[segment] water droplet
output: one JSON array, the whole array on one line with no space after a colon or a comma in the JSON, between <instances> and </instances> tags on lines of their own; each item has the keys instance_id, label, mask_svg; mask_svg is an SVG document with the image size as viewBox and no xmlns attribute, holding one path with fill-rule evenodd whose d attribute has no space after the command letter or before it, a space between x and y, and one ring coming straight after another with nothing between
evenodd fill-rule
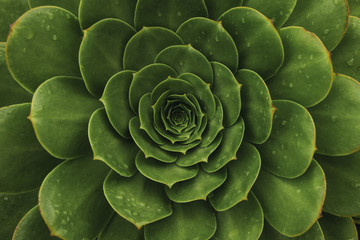
<instances>
[{"instance_id":1,"label":"water droplet","mask_svg":"<svg viewBox=\"0 0 360 240\"><path fill-rule=\"evenodd\" d=\"M336 29L340 29L340 24L336 24Z\"/></svg>"},{"instance_id":2,"label":"water droplet","mask_svg":"<svg viewBox=\"0 0 360 240\"><path fill-rule=\"evenodd\" d=\"M157 10L157 13L158 17L161 17L162 15L161 11L159 10Z\"/></svg>"},{"instance_id":3,"label":"water droplet","mask_svg":"<svg viewBox=\"0 0 360 240\"><path fill-rule=\"evenodd\" d=\"M34 32L32 31L28 31L26 34L25 39L29 40L33 38L34 36Z\"/></svg>"},{"instance_id":4,"label":"water droplet","mask_svg":"<svg viewBox=\"0 0 360 240\"><path fill-rule=\"evenodd\" d=\"M203 31L200 33L203 35L205 35L205 32Z\"/></svg>"},{"instance_id":5,"label":"water droplet","mask_svg":"<svg viewBox=\"0 0 360 240\"><path fill-rule=\"evenodd\" d=\"M285 144L281 144L281 149L284 150L285 148Z\"/></svg>"},{"instance_id":6,"label":"water droplet","mask_svg":"<svg viewBox=\"0 0 360 240\"><path fill-rule=\"evenodd\" d=\"M352 57L346 61L346 64L349 66L353 67L354 65L354 58Z\"/></svg>"},{"instance_id":7,"label":"water droplet","mask_svg":"<svg viewBox=\"0 0 360 240\"><path fill-rule=\"evenodd\" d=\"M281 125L285 126L287 123L286 119L285 121L284 119L281 123Z\"/></svg>"},{"instance_id":8,"label":"water droplet","mask_svg":"<svg viewBox=\"0 0 360 240\"><path fill-rule=\"evenodd\" d=\"M293 87L293 83L289 83L289 87L292 88Z\"/></svg>"},{"instance_id":9,"label":"water droplet","mask_svg":"<svg viewBox=\"0 0 360 240\"><path fill-rule=\"evenodd\" d=\"M338 0L333 0L333 2L336 6L338 4Z\"/></svg>"},{"instance_id":10,"label":"water droplet","mask_svg":"<svg viewBox=\"0 0 360 240\"><path fill-rule=\"evenodd\" d=\"M51 30L51 26L49 25L47 25L46 28L47 31L50 31Z\"/></svg>"},{"instance_id":11,"label":"water droplet","mask_svg":"<svg viewBox=\"0 0 360 240\"><path fill-rule=\"evenodd\" d=\"M251 46L251 42L247 42L246 45L246 47L250 47Z\"/></svg>"},{"instance_id":12,"label":"water droplet","mask_svg":"<svg viewBox=\"0 0 360 240\"><path fill-rule=\"evenodd\" d=\"M325 29L323 32L324 35L327 35L330 31L330 29Z\"/></svg>"},{"instance_id":13,"label":"water droplet","mask_svg":"<svg viewBox=\"0 0 360 240\"><path fill-rule=\"evenodd\" d=\"M56 41L57 39L57 38L56 34L53 34L53 40Z\"/></svg>"},{"instance_id":14,"label":"water droplet","mask_svg":"<svg viewBox=\"0 0 360 240\"><path fill-rule=\"evenodd\" d=\"M123 199L123 196L121 195L115 197L118 199L121 200Z\"/></svg>"},{"instance_id":15,"label":"water droplet","mask_svg":"<svg viewBox=\"0 0 360 240\"><path fill-rule=\"evenodd\" d=\"M180 16L183 14L179 11L178 13L177 11L177 15Z\"/></svg>"},{"instance_id":16,"label":"water droplet","mask_svg":"<svg viewBox=\"0 0 360 240\"><path fill-rule=\"evenodd\" d=\"M302 59L302 55L300 53L297 58L299 60L301 60Z\"/></svg>"},{"instance_id":17,"label":"water droplet","mask_svg":"<svg viewBox=\"0 0 360 240\"><path fill-rule=\"evenodd\" d=\"M209 55L212 56L213 54L213 52L210 52Z\"/></svg>"},{"instance_id":18,"label":"water droplet","mask_svg":"<svg viewBox=\"0 0 360 240\"><path fill-rule=\"evenodd\" d=\"M183 66L183 62L181 60L179 63L180 66Z\"/></svg>"},{"instance_id":19,"label":"water droplet","mask_svg":"<svg viewBox=\"0 0 360 240\"><path fill-rule=\"evenodd\" d=\"M354 188L359 188L360 187L360 183L356 182L355 183L351 183L351 186Z\"/></svg>"},{"instance_id":20,"label":"water droplet","mask_svg":"<svg viewBox=\"0 0 360 240\"><path fill-rule=\"evenodd\" d=\"M71 15L70 14L66 14L67 19L71 19Z\"/></svg>"},{"instance_id":21,"label":"water droplet","mask_svg":"<svg viewBox=\"0 0 360 240\"><path fill-rule=\"evenodd\" d=\"M244 16L241 20L243 24L245 23L245 19Z\"/></svg>"},{"instance_id":22,"label":"water droplet","mask_svg":"<svg viewBox=\"0 0 360 240\"><path fill-rule=\"evenodd\" d=\"M274 151L273 149L272 154L275 155L276 153L275 149Z\"/></svg>"},{"instance_id":23,"label":"water droplet","mask_svg":"<svg viewBox=\"0 0 360 240\"><path fill-rule=\"evenodd\" d=\"M281 16L285 13L281 10L279 13Z\"/></svg>"},{"instance_id":24,"label":"water droplet","mask_svg":"<svg viewBox=\"0 0 360 240\"><path fill-rule=\"evenodd\" d=\"M215 39L216 42L219 42L220 41L218 36L216 36Z\"/></svg>"},{"instance_id":25,"label":"water droplet","mask_svg":"<svg viewBox=\"0 0 360 240\"><path fill-rule=\"evenodd\" d=\"M300 193L301 191L301 189L297 189L296 192L296 193Z\"/></svg>"},{"instance_id":26,"label":"water droplet","mask_svg":"<svg viewBox=\"0 0 360 240\"><path fill-rule=\"evenodd\" d=\"M236 31L235 30L235 35L238 36L240 34Z\"/></svg>"},{"instance_id":27,"label":"water droplet","mask_svg":"<svg viewBox=\"0 0 360 240\"><path fill-rule=\"evenodd\" d=\"M3 201L7 201L8 199L8 197L6 195L3 199L5 200Z\"/></svg>"},{"instance_id":28,"label":"water droplet","mask_svg":"<svg viewBox=\"0 0 360 240\"><path fill-rule=\"evenodd\" d=\"M309 13L304 17L307 19L311 17L311 13Z\"/></svg>"},{"instance_id":29,"label":"water droplet","mask_svg":"<svg viewBox=\"0 0 360 240\"><path fill-rule=\"evenodd\" d=\"M23 48L23 52L24 54L28 51L27 50L26 48Z\"/></svg>"},{"instance_id":30,"label":"water droplet","mask_svg":"<svg viewBox=\"0 0 360 240\"><path fill-rule=\"evenodd\" d=\"M313 54L311 54L309 58L311 60L313 60Z\"/></svg>"},{"instance_id":31,"label":"water droplet","mask_svg":"<svg viewBox=\"0 0 360 240\"><path fill-rule=\"evenodd\" d=\"M331 116L331 121L334 121L332 122L336 121L337 117L335 116Z\"/></svg>"},{"instance_id":32,"label":"water droplet","mask_svg":"<svg viewBox=\"0 0 360 240\"><path fill-rule=\"evenodd\" d=\"M61 212L58 210L53 211L56 213L54 214L58 214L57 215Z\"/></svg>"},{"instance_id":33,"label":"water droplet","mask_svg":"<svg viewBox=\"0 0 360 240\"><path fill-rule=\"evenodd\" d=\"M159 208L158 207L157 212L161 212L162 210L163 209Z\"/></svg>"},{"instance_id":34,"label":"water droplet","mask_svg":"<svg viewBox=\"0 0 360 240\"><path fill-rule=\"evenodd\" d=\"M51 21L54 17L54 15L53 14L49 12L48 17Z\"/></svg>"}]
</instances>

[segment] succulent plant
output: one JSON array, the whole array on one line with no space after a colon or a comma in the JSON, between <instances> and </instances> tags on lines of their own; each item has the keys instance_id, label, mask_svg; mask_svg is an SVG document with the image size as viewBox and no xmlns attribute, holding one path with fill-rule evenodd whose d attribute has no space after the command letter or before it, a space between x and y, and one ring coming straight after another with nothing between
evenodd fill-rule
<instances>
[{"instance_id":1,"label":"succulent plant","mask_svg":"<svg viewBox=\"0 0 360 240\"><path fill-rule=\"evenodd\" d=\"M49 239L86 240L136 239L159 240L216 239L220 240L327 239L358 239L354 222L360 222L360 48L360 2L356 0L221 0L109 0L105 1L89 0L0 0L0 101L0 239Z\"/></svg>"}]
</instances>

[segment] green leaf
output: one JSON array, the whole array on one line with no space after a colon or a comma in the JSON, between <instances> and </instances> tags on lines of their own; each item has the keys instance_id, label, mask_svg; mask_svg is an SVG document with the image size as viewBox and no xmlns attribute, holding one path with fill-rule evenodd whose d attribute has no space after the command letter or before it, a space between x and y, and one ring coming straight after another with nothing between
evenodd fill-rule
<instances>
[{"instance_id":1,"label":"green leaf","mask_svg":"<svg viewBox=\"0 0 360 240\"><path fill-rule=\"evenodd\" d=\"M315 105L324 99L330 90L333 78L332 67L330 56L330 54L323 44L315 34L307 31L303 28L297 27L289 27L280 29L280 35L284 46L285 56L284 64L280 69L278 73L267 82L268 87L271 93L272 99L285 99L297 102L306 107Z\"/></svg>"},{"instance_id":2,"label":"green leaf","mask_svg":"<svg viewBox=\"0 0 360 240\"><path fill-rule=\"evenodd\" d=\"M122 137L126 138L130 138L129 128L128 127L130 119L134 116L134 112L132 110L130 106L129 99L129 89L133 79L133 71L124 70L118 73L111 77L107 84L106 84L104 92L100 100L104 104L107 115L112 125L115 129ZM118 110L121 109L121 111Z\"/></svg>"},{"instance_id":3,"label":"green leaf","mask_svg":"<svg viewBox=\"0 0 360 240\"><path fill-rule=\"evenodd\" d=\"M50 235L50 231L46 225L40 213L38 205L37 205L31 209L21 220L17 226L13 236L12 240L26 240L30 239L45 240L55 240L60 238L58 238Z\"/></svg>"},{"instance_id":4,"label":"green leaf","mask_svg":"<svg viewBox=\"0 0 360 240\"><path fill-rule=\"evenodd\" d=\"M172 68L165 64L155 63L156 64L151 64L145 67L133 75L133 79L130 86L129 93L129 101L130 105L134 112L138 113L138 105L140 100L142 96L146 93L152 92L155 87L160 83L169 77L176 77L177 73Z\"/></svg>"},{"instance_id":5,"label":"green leaf","mask_svg":"<svg viewBox=\"0 0 360 240\"><path fill-rule=\"evenodd\" d=\"M213 90L214 95L218 97L220 101L223 108L223 123L225 127L229 127L235 123L239 117L241 108L241 99L240 94L241 86L236 79L230 70L224 65L220 63L216 62L211 63L214 73L214 83L212 87L212 92Z\"/></svg>"},{"instance_id":6,"label":"green leaf","mask_svg":"<svg viewBox=\"0 0 360 240\"><path fill-rule=\"evenodd\" d=\"M11 239L16 226L23 216L33 207L37 204L38 198L38 190L29 192L17 194L8 194L0 193L0 239Z\"/></svg>"},{"instance_id":7,"label":"green leaf","mask_svg":"<svg viewBox=\"0 0 360 240\"><path fill-rule=\"evenodd\" d=\"M105 198L102 189L103 182L109 170L107 166L101 162L93 160L89 157L65 161L52 171L45 179L40 189L39 196L39 201L40 211L51 232L51 235L57 236L63 239L71 240L88 239L94 239L104 228L113 214L112 210Z\"/></svg>"},{"instance_id":8,"label":"green leaf","mask_svg":"<svg viewBox=\"0 0 360 240\"><path fill-rule=\"evenodd\" d=\"M264 222L264 218L262 209L260 204L253 193L251 193L248 200L243 202L239 203L233 207L228 210L216 213L217 225L217 230L214 236L213 240L220 240L224 239L229 240L249 240L258 239L262 231Z\"/></svg>"},{"instance_id":9,"label":"green leaf","mask_svg":"<svg viewBox=\"0 0 360 240\"><path fill-rule=\"evenodd\" d=\"M41 6L57 6L65 9L77 16L80 2L80 0L59 0L55 1L51 0L28 0L29 4L30 7L33 8Z\"/></svg>"},{"instance_id":10,"label":"green leaf","mask_svg":"<svg viewBox=\"0 0 360 240\"><path fill-rule=\"evenodd\" d=\"M140 122L139 118L135 116L130 121L129 125L130 133L132 137L135 142L145 155L146 158L151 157L163 162L172 163L170 162L175 162L177 158L177 154L170 152L168 152L162 149L156 144L154 143L144 130L140 129Z\"/></svg>"},{"instance_id":11,"label":"green leaf","mask_svg":"<svg viewBox=\"0 0 360 240\"><path fill-rule=\"evenodd\" d=\"M175 184L170 188L166 187L165 190L168 197L173 201L178 203L182 203L189 202L197 200L206 200L207 196L213 191L223 184L227 177L227 170L228 169L224 168L214 173L208 173L200 169L196 177L186 181L179 182Z\"/></svg>"},{"instance_id":12,"label":"green leaf","mask_svg":"<svg viewBox=\"0 0 360 240\"><path fill-rule=\"evenodd\" d=\"M180 26L180 24L189 19L195 17L207 17L207 10L203 0L158 0L155 2L151 0L138 0L137 3L135 13L135 26L138 31L144 26L159 26L170 29L174 31Z\"/></svg>"},{"instance_id":13,"label":"green leaf","mask_svg":"<svg viewBox=\"0 0 360 240\"><path fill-rule=\"evenodd\" d=\"M234 7L238 7L242 5L243 1L244 0L224 0L220 1L216 0L205 0L205 4L206 4L208 10L209 18L216 20L225 12L230 9Z\"/></svg>"},{"instance_id":14,"label":"green leaf","mask_svg":"<svg viewBox=\"0 0 360 240\"><path fill-rule=\"evenodd\" d=\"M338 217L328 214L324 213L323 217L319 219L319 222L323 231L326 240L357 240L358 238L357 229L353 221L350 217L344 218Z\"/></svg>"},{"instance_id":15,"label":"green leaf","mask_svg":"<svg viewBox=\"0 0 360 240\"><path fill-rule=\"evenodd\" d=\"M329 50L332 51L341 40L344 33L346 29L348 21L348 5L346 0L323 1L303 0L301 1L297 1L295 8L289 18L286 22L284 26L299 26L303 27L309 31L315 33Z\"/></svg>"},{"instance_id":16,"label":"green leaf","mask_svg":"<svg viewBox=\"0 0 360 240\"><path fill-rule=\"evenodd\" d=\"M0 107L7 106L12 104L16 104L20 103L29 102L31 101L32 95L22 87L14 80L9 71L6 64L5 49L5 47L6 43L0 43L0 98Z\"/></svg>"},{"instance_id":17,"label":"green leaf","mask_svg":"<svg viewBox=\"0 0 360 240\"><path fill-rule=\"evenodd\" d=\"M14 193L30 191L40 187L41 183L45 177L60 161L49 155L42 147L37 140L30 122L27 118L30 111L30 103L14 105L8 107L0 108L0 153L1 157L0 166L0 192Z\"/></svg>"},{"instance_id":18,"label":"green leaf","mask_svg":"<svg viewBox=\"0 0 360 240\"><path fill-rule=\"evenodd\" d=\"M236 7L238 8L233 8L223 14L219 19L222 23L224 27L229 33L234 40L235 44L236 44L239 56L239 64L238 69L249 69L255 71L265 80L274 75L283 63L284 53L280 37L273 25L271 21L259 12L251 8L245 7ZM258 64L265 62L267 64Z\"/></svg>"},{"instance_id":19,"label":"green leaf","mask_svg":"<svg viewBox=\"0 0 360 240\"><path fill-rule=\"evenodd\" d=\"M196 164L202 162L208 162L208 159L211 154L215 151L220 144L222 140L222 133L219 133L213 141L213 142L205 147L201 147L201 145L193 149L190 149L187 153L186 151L186 155L180 154L176 162L176 164L182 167L188 167Z\"/></svg>"},{"instance_id":20,"label":"green leaf","mask_svg":"<svg viewBox=\"0 0 360 240\"><path fill-rule=\"evenodd\" d=\"M253 143L260 144L264 143L268 138L270 134L272 128L274 108L273 108L270 94L268 89L265 83L261 77L256 73L250 70L243 69L238 71L235 75L236 79L242 84L241 96L242 106L240 115L243 116L246 127L245 130L245 138L249 141Z\"/></svg>"},{"instance_id":21,"label":"green leaf","mask_svg":"<svg viewBox=\"0 0 360 240\"><path fill-rule=\"evenodd\" d=\"M152 158L145 158L144 154L140 150L136 157L136 165L137 169L141 172L141 174L153 181L165 184L171 188L173 184L182 181L190 179L196 176L200 168L196 165L192 167L188 167L184 168L179 166L174 163L164 163Z\"/></svg>"},{"instance_id":22,"label":"green leaf","mask_svg":"<svg viewBox=\"0 0 360 240\"><path fill-rule=\"evenodd\" d=\"M110 204L118 214L135 225L139 229L143 226L152 222L155 222L172 214L171 204L164 192L162 185L153 182L144 177L139 173L129 178L122 177L115 172L111 172L106 179L104 183L104 192L106 197Z\"/></svg>"},{"instance_id":23,"label":"green leaf","mask_svg":"<svg viewBox=\"0 0 360 240\"><path fill-rule=\"evenodd\" d=\"M348 0L349 9L350 11L350 15L358 17L360 17L360 5L358 4L358 0Z\"/></svg>"},{"instance_id":24,"label":"green leaf","mask_svg":"<svg viewBox=\"0 0 360 240\"><path fill-rule=\"evenodd\" d=\"M354 17L350 16L349 20L349 24L345 34L338 46L332 51L332 61L334 68L334 72L344 74L354 78L360 83L360 51L358 50L360 47L360 20L358 17Z\"/></svg>"},{"instance_id":25,"label":"green leaf","mask_svg":"<svg viewBox=\"0 0 360 240\"><path fill-rule=\"evenodd\" d=\"M145 226L145 239L150 240L166 240L170 239L173 240L196 239L209 239L215 233L216 227L216 219L212 209L203 201L197 201L192 203L180 204L173 204L173 211L172 215L162 220Z\"/></svg>"},{"instance_id":26,"label":"green leaf","mask_svg":"<svg viewBox=\"0 0 360 240\"><path fill-rule=\"evenodd\" d=\"M98 22L86 30L84 30L84 36L80 47L79 58L79 63L81 72L87 88L94 96L99 97L102 95L105 86L110 77L116 73L122 70L123 64L123 58L125 47L130 38L135 34L135 30L128 24L118 19L105 19Z\"/></svg>"},{"instance_id":27,"label":"green leaf","mask_svg":"<svg viewBox=\"0 0 360 240\"><path fill-rule=\"evenodd\" d=\"M272 131L267 141L263 144L257 146L258 149L262 157L262 164L265 169L276 175L289 178L294 178L303 174L311 163L313 155L316 149L315 144L315 126L310 114L305 108L295 102L284 100L274 100L273 102L276 109L273 122Z\"/></svg>"},{"instance_id":28,"label":"green leaf","mask_svg":"<svg viewBox=\"0 0 360 240\"><path fill-rule=\"evenodd\" d=\"M360 168L360 150L350 155L334 157L321 155L316 155L315 157L325 172L327 183L327 189L325 202L322 210L338 216L353 216L360 215L360 206L357 201L360 197L360 178L359 174Z\"/></svg>"},{"instance_id":29,"label":"green leaf","mask_svg":"<svg viewBox=\"0 0 360 240\"><path fill-rule=\"evenodd\" d=\"M229 127L224 129L222 132L223 136L222 140L218 148L211 154L209 158L208 163L202 163L202 168L207 172L211 173L216 171L227 164L230 160L236 160L236 154L238 150L243 139L244 133L244 120L240 117L236 123Z\"/></svg>"},{"instance_id":30,"label":"green leaf","mask_svg":"<svg viewBox=\"0 0 360 240\"><path fill-rule=\"evenodd\" d=\"M6 54L9 69L13 77L25 88L30 92L34 92L37 87L46 80L52 77L59 76L66 76L81 77L78 65L78 53L82 35L77 19L73 14L59 7L39 7L29 11L16 21L12 26L7 43Z\"/></svg>"},{"instance_id":31,"label":"green leaf","mask_svg":"<svg viewBox=\"0 0 360 240\"><path fill-rule=\"evenodd\" d=\"M175 45L182 45L183 43L182 39L178 35L172 31L165 28L159 27L143 27L140 31L135 34L128 42L126 46L124 55L123 64L123 68L126 70L135 70L137 71L150 64L153 63L157 55L164 49L170 46ZM141 49L141 51L138 50Z\"/></svg>"},{"instance_id":32,"label":"green leaf","mask_svg":"<svg viewBox=\"0 0 360 240\"><path fill-rule=\"evenodd\" d=\"M95 111L91 117L89 123L88 136L89 134L89 140L94 153L94 160L100 160L107 164L108 166L122 176L129 177L135 174L136 170L135 163L135 158L138 151L139 150L136 144L131 140L125 139L118 135L116 131L112 128L108 120L104 108Z\"/></svg>"},{"instance_id":33,"label":"green leaf","mask_svg":"<svg viewBox=\"0 0 360 240\"><path fill-rule=\"evenodd\" d=\"M325 196L325 176L320 166L317 162L313 161L307 171L301 176L294 179L290 179L279 177L265 171L261 171L253 188L255 194L259 200L263 209L266 220L278 231L282 234L291 237L299 235L305 232L313 225L320 215Z\"/></svg>"},{"instance_id":34,"label":"green leaf","mask_svg":"<svg viewBox=\"0 0 360 240\"><path fill-rule=\"evenodd\" d=\"M139 230L132 224L128 221L117 214L115 214L105 229L100 235L98 239L101 240L111 240L115 239L120 238L124 240L143 240L144 238L144 233L143 229Z\"/></svg>"},{"instance_id":35,"label":"green leaf","mask_svg":"<svg viewBox=\"0 0 360 240\"><path fill-rule=\"evenodd\" d=\"M277 0L273 1L261 0L244 0L244 4L242 5L253 8L257 10L263 14L268 18L271 19L275 27L278 29L284 24L289 17L293 11L297 2L297 0Z\"/></svg>"},{"instance_id":36,"label":"green leaf","mask_svg":"<svg viewBox=\"0 0 360 240\"><path fill-rule=\"evenodd\" d=\"M6 42L10 28L11 24L12 24L25 12L30 9L29 8L28 1L26 0L16 0L18 1L10 0L2 0L1 3L1 11L2 9L1 15L2 13L0 20L0 42Z\"/></svg>"},{"instance_id":37,"label":"green leaf","mask_svg":"<svg viewBox=\"0 0 360 240\"><path fill-rule=\"evenodd\" d=\"M185 44L190 44L196 49L203 53L209 61L216 61L222 63L234 72L238 66L238 55L235 44L233 40L229 34L224 28L220 22L215 21L205 18L198 17L189 19L185 22L178 28L177 33L183 40Z\"/></svg>"},{"instance_id":38,"label":"green leaf","mask_svg":"<svg viewBox=\"0 0 360 240\"><path fill-rule=\"evenodd\" d=\"M260 155L254 146L246 142L244 142L237 153L237 160L230 162L227 166L227 178L223 185L214 191L209 197L210 202L214 208L218 211L223 211L227 210L231 208L240 202L248 199L248 195L258 175L260 170L261 160Z\"/></svg>"},{"instance_id":39,"label":"green leaf","mask_svg":"<svg viewBox=\"0 0 360 240\"><path fill-rule=\"evenodd\" d=\"M346 155L352 153L360 148L360 113L359 109L360 103L360 84L354 79L344 75L335 74L333 84L329 94L320 104L308 109L315 122L317 139L316 142L318 149L317 153L328 155Z\"/></svg>"},{"instance_id":40,"label":"green leaf","mask_svg":"<svg viewBox=\"0 0 360 240\"><path fill-rule=\"evenodd\" d=\"M133 23L135 8L137 1L131 0L107 0L105 4L96 0L87 0L85 1L80 1L79 12L79 18L82 29L86 29L95 23L103 19L108 18L116 18L124 21L133 26Z\"/></svg>"},{"instance_id":41,"label":"green leaf","mask_svg":"<svg viewBox=\"0 0 360 240\"><path fill-rule=\"evenodd\" d=\"M42 145L49 153L58 158L63 159L75 158L86 155L90 152L90 147L87 134L88 124L89 119L94 110L101 107L101 103L91 96L87 91L82 80L74 77L54 77L41 85L34 94L29 118L32 122L37 138Z\"/></svg>"},{"instance_id":42,"label":"green leaf","mask_svg":"<svg viewBox=\"0 0 360 240\"><path fill-rule=\"evenodd\" d=\"M265 222L264 227L264 229L260 237L260 240L325 240L320 224L319 225L318 220L309 230L302 234L298 236L294 237L288 237L281 234L272 227L269 223Z\"/></svg>"},{"instance_id":43,"label":"green leaf","mask_svg":"<svg viewBox=\"0 0 360 240\"><path fill-rule=\"evenodd\" d=\"M189 44L187 45L181 45L171 46L165 49L158 54L155 60L156 63L163 63L168 65L172 67L178 74L187 73L192 73L196 75L201 78L204 82L212 84L213 82L213 74L211 66L209 62L205 56L200 52L194 48Z\"/></svg>"}]
</instances>

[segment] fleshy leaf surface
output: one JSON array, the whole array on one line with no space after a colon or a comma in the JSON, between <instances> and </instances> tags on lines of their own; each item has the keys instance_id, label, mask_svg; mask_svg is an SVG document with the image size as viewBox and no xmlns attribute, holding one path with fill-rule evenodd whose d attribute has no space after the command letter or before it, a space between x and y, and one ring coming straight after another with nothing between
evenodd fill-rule
<instances>
[{"instance_id":1,"label":"fleshy leaf surface","mask_svg":"<svg viewBox=\"0 0 360 240\"><path fill-rule=\"evenodd\" d=\"M112 210L105 198L102 189L102 184L110 169L103 163L99 161L94 161L89 157L85 157L78 159L68 160L57 167L46 177L40 189L39 196L39 204L41 214L50 230L52 235L58 236L62 239L74 240L83 239L94 239L104 228L113 214Z\"/></svg>"},{"instance_id":2,"label":"fleshy leaf surface","mask_svg":"<svg viewBox=\"0 0 360 240\"><path fill-rule=\"evenodd\" d=\"M95 110L101 107L101 103L91 96L86 89L82 79L71 77L55 77L48 80L38 88L34 94L31 109L31 113L29 117L33 125L37 138L42 145L49 153L58 158L63 159L76 158L88 154L90 150L90 146L88 140L88 122L91 115Z\"/></svg>"},{"instance_id":3,"label":"fleshy leaf surface","mask_svg":"<svg viewBox=\"0 0 360 240\"><path fill-rule=\"evenodd\" d=\"M78 15L78 11L80 2L80 0L59 0L55 1L51 0L28 0L29 5L32 9L33 8L41 6L57 6L65 9L69 11L75 15L76 16Z\"/></svg>"},{"instance_id":4,"label":"fleshy leaf surface","mask_svg":"<svg viewBox=\"0 0 360 240\"><path fill-rule=\"evenodd\" d=\"M313 162L305 173L300 177L293 179L289 179L276 176L263 170L261 171L253 188L255 194L259 200L263 209L266 220L278 231L282 234L291 237L304 233L311 227L320 216L321 210L325 197L325 176L319 164L313 160Z\"/></svg>"},{"instance_id":5,"label":"fleshy leaf surface","mask_svg":"<svg viewBox=\"0 0 360 240\"><path fill-rule=\"evenodd\" d=\"M318 148L317 152L321 154L330 155L346 155L352 153L360 148L360 113L359 109L360 103L360 84L354 79L345 75L335 74L333 84L329 94L322 102L308 109L315 122L317 139L316 142Z\"/></svg>"},{"instance_id":6,"label":"fleshy leaf surface","mask_svg":"<svg viewBox=\"0 0 360 240\"><path fill-rule=\"evenodd\" d=\"M154 222L167 217L172 214L171 204L164 192L162 185L154 182L142 176L139 172L133 176L128 178L123 177L114 172L110 172L104 183L104 192L106 197L110 204L118 214L135 225L139 229L143 226L152 222Z\"/></svg>"},{"instance_id":7,"label":"fleshy leaf surface","mask_svg":"<svg viewBox=\"0 0 360 240\"><path fill-rule=\"evenodd\" d=\"M319 222L323 231L326 240L336 240L341 239L354 240L358 239L358 235L357 232L356 227L353 220L349 217L343 218L324 213L323 217L319 219Z\"/></svg>"},{"instance_id":8,"label":"fleshy leaf surface","mask_svg":"<svg viewBox=\"0 0 360 240\"><path fill-rule=\"evenodd\" d=\"M170 239L174 240L193 239L209 239L215 233L216 227L216 219L212 209L205 202L201 201L194 202L183 204L173 204L173 211L172 215L160 221L145 226L145 239L150 240L166 240Z\"/></svg>"},{"instance_id":9,"label":"fleshy leaf surface","mask_svg":"<svg viewBox=\"0 0 360 240\"><path fill-rule=\"evenodd\" d=\"M139 150L136 144L131 140L125 139L118 135L116 131L112 127L108 120L104 108L95 111L91 117L89 123L89 128L88 133L91 146L94 153L94 160L100 160L108 165L115 171L119 174L123 176L128 177L134 175L137 170L135 166L135 158L138 151Z\"/></svg>"},{"instance_id":10,"label":"fleshy leaf surface","mask_svg":"<svg viewBox=\"0 0 360 240\"><path fill-rule=\"evenodd\" d=\"M244 0L224 0L220 1L216 0L205 0L205 3L207 7L208 11L209 18L216 20L225 12L230 9L234 7L238 7L242 5L243 1Z\"/></svg>"},{"instance_id":11,"label":"fleshy leaf surface","mask_svg":"<svg viewBox=\"0 0 360 240\"><path fill-rule=\"evenodd\" d=\"M82 34L76 17L71 13L61 8L57 7L46 6L33 9L29 11L21 17L13 24L7 41L6 54L8 65L12 76L26 89L33 93L37 87L46 80L52 77L59 76L66 76L81 77L78 62L78 55Z\"/></svg>"}]
</instances>

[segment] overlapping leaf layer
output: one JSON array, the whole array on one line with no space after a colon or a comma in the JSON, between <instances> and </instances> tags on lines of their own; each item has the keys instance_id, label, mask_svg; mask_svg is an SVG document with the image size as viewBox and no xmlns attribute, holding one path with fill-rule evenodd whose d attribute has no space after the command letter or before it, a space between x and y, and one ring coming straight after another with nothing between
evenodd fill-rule
<instances>
[{"instance_id":1,"label":"overlapping leaf layer","mask_svg":"<svg viewBox=\"0 0 360 240\"><path fill-rule=\"evenodd\" d=\"M274 1L256 0L107 0L65 0L59 1L35 0L0 0L0 42L0 154L0 219L8 224L0 226L0 239L31 239L106 240L117 239L176 240L193 239L246 240L267 239L358 239L354 222L360 214L360 84L360 26L358 1L336 0L278 0Z\"/></svg>"}]
</instances>

